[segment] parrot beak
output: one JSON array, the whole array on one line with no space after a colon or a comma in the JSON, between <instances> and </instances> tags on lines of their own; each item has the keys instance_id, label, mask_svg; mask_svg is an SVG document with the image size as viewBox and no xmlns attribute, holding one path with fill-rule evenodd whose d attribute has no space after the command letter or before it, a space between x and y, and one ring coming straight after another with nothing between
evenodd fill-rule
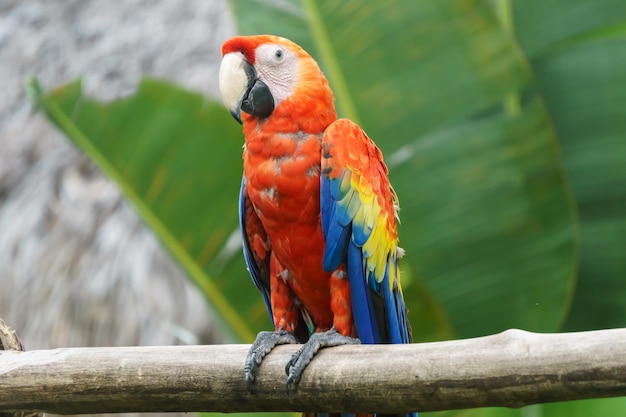
<instances>
[{"instance_id":1,"label":"parrot beak","mask_svg":"<svg viewBox=\"0 0 626 417\"><path fill-rule=\"evenodd\" d=\"M242 110L252 116L260 118L266 118L274 111L274 102L273 97L269 88L265 82L258 78L256 69L244 58L243 54L236 52L232 52L225 55L222 60L219 73L219 87L223 102L225 106L239 123L241 123L241 112Z\"/></svg>"}]
</instances>

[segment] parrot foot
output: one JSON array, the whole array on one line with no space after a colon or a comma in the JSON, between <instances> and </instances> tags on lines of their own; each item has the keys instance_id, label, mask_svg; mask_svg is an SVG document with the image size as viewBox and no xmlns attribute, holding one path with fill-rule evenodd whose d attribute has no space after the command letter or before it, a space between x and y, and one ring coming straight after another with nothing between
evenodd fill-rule
<instances>
[{"instance_id":1,"label":"parrot foot","mask_svg":"<svg viewBox=\"0 0 626 417\"><path fill-rule=\"evenodd\" d=\"M249 351L245 362L244 369L245 381L248 392L253 393L253 385L259 366L264 358L275 346L283 344L294 344L298 343L294 335L284 330L281 329L275 332L260 332L257 336Z\"/></svg>"},{"instance_id":2,"label":"parrot foot","mask_svg":"<svg viewBox=\"0 0 626 417\"><path fill-rule=\"evenodd\" d=\"M342 335L333 328L331 329L325 332L321 332L312 334L307 342L295 353L292 356L288 362L285 369L287 376L286 388L288 395L291 395L292 389L299 381L305 369L320 349L326 347L331 347L349 344L360 344L360 339Z\"/></svg>"}]
</instances>

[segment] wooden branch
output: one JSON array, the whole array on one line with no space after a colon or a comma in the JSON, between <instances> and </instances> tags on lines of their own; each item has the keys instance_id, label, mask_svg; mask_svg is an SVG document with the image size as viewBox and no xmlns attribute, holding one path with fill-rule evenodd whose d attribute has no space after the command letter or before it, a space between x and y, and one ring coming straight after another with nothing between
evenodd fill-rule
<instances>
[{"instance_id":1,"label":"wooden branch","mask_svg":"<svg viewBox=\"0 0 626 417\"><path fill-rule=\"evenodd\" d=\"M424 411L491 406L518 407L536 403L626 395L626 329L562 334L537 334L514 330L491 336L464 340L406 345L357 345L322 350L306 370L295 394L288 396L285 391L284 365L298 346L282 346L275 349L262 364L254 395L247 392L243 381L243 364L249 345L227 345L172 347L82 348L46 350L26 352L4 351L0 353L0 411L18 411L37 410L59 414L78 413L188 411L242 412L249 411L403 412L413 410Z\"/></svg>"},{"instance_id":2,"label":"wooden branch","mask_svg":"<svg viewBox=\"0 0 626 417\"><path fill-rule=\"evenodd\" d=\"M24 347L17 336L16 332L12 329L0 318L0 350L15 350L24 351Z\"/></svg>"}]
</instances>

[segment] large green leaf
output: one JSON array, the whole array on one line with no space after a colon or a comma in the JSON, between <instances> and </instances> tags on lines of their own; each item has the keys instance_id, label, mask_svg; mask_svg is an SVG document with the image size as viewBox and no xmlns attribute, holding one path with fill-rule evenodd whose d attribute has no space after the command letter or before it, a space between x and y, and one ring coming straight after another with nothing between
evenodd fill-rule
<instances>
[{"instance_id":1,"label":"large green leaf","mask_svg":"<svg viewBox=\"0 0 626 417\"><path fill-rule=\"evenodd\" d=\"M548 55L554 47L580 43L581 41L599 36L604 37L615 31L624 31L626 20L626 3L621 0L598 0L594 1L580 0L568 0L566 4L559 0L506 0L512 2L515 32L524 50L533 60L541 55ZM578 68L567 70L568 73L584 72ZM537 74L540 79L542 74ZM592 61L590 65L595 66Z\"/></svg>"},{"instance_id":2,"label":"large green leaf","mask_svg":"<svg viewBox=\"0 0 626 417\"><path fill-rule=\"evenodd\" d=\"M550 332L559 327L572 286L564 285L574 274L571 219L562 215L567 212L568 192L564 189L562 173L552 135L550 123L541 104L534 100L524 107L517 117L498 115L446 128L416 140L410 147L411 158L394 168L401 180L396 183L398 193L405 196L403 209L412 215L403 219L403 228L417 231L416 236L405 239L407 245L416 243L409 257L413 271L427 277L435 277L429 286L444 306L460 335L467 336L515 327Z\"/></svg>"},{"instance_id":3,"label":"large green leaf","mask_svg":"<svg viewBox=\"0 0 626 417\"><path fill-rule=\"evenodd\" d=\"M605 416L622 416L626 410L626 396L619 398L613 398L575 401L547 404L541 406L541 413L536 414L536 417L561 417L559 416L576 417Z\"/></svg>"},{"instance_id":4,"label":"large green leaf","mask_svg":"<svg viewBox=\"0 0 626 417\"><path fill-rule=\"evenodd\" d=\"M569 1L566 8L558 1L520 0L515 3L516 27L522 47L528 51L536 76L537 86L544 98L561 142L563 157L580 212L581 252L579 282L572 310L565 329L574 330L626 326L626 191L626 170L623 165L626 160L626 32L626 2L619 0L603 0L591 2L581 0Z\"/></svg>"}]
</instances>

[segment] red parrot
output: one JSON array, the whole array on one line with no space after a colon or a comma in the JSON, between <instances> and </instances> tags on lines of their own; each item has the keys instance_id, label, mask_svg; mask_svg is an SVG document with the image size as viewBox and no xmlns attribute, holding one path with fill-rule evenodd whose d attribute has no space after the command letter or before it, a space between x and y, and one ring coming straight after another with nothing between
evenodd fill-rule
<instances>
[{"instance_id":1,"label":"red parrot","mask_svg":"<svg viewBox=\"0 0 626 417\"><path fill-rule=\"evenodd\" d=\"M287 343L305 343L287 364L287 391L298 382L304 370L320 348L352 343L411 343L411 333L401 289L398 262L404 251L398 246L397 223L399 206L397 197L388 179L388 173L381 151L358 125L348 119L337 119L333 94L325 77L314 59L298 45L287 39L270 35L233 37L223 44L219 80L220 90L225 106L242 125L245 139L239 213L245 259L253 281L261 292L275 328L275 332L261 332L251 347L245 366L246 385L251 390L259 364L275 345Z\"/></svg>"}]
</instances>

